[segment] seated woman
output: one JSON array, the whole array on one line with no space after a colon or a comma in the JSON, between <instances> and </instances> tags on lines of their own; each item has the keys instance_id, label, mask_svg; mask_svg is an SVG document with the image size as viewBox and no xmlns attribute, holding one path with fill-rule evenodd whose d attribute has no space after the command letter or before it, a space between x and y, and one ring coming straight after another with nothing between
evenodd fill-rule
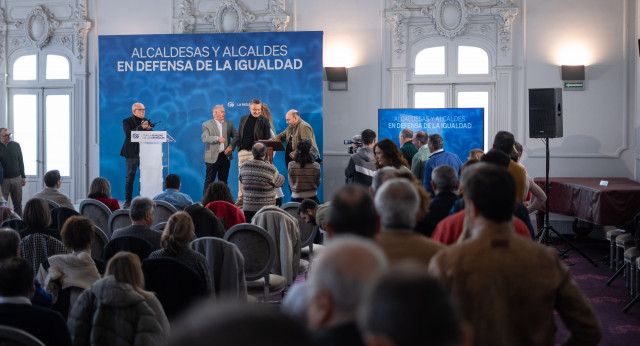
<instances>
[{"instance_id":1,"label":"seated woman","mask_svg":"<svg viewBox=\"0 0 640 346\"><path fill-rule=\"evenodd\" d=\"M105 278L99 280L81 294L71 311L67 323L74 345L102 344L107 345L153 345L160 344L163 339L169 332L169 324L161 304L153 293L143 290L144 278L139 257L129 252L118 252L108 261Z\"/></svg>"},{"instance_id":2,"label":"seated woman","mask_svg":"<svg viewBox=\"0 0 640 346\"><path fill-rule=\"evenodd\" d=\"M225 201L230 203L235 204L233 197L229 188L224 182L219 181L215 181L208 185L204 192L203 197L201 203L203 207L214 201Z\"/></svg>"},{"instance_id":3,"label":"seated woman","mask_svg":"<svg viewBox=\"0 0 640 346\"><path fill-rule=\"evenodd\" d=\"M151 253L148 258L150 259L168 257L176 259L184 264L198 274L206 284L208 290L212 285L207 262L203 255L193 250L189 247L194 231L194 225L189 214L183 211L179 211L170 217L162 234L161 241L162 248Z\"/></svg>"},{"instance_id":4,"label":"seated woman","mask_svg":"<svg viewBox=\"0 0 640 346\"><path fill-rule=\"evenodd\" d=\"M410 168L406 160L403 156L402 153L396 144L390 139L386 138L377 142L374 146L374 155L376 162L376 169L389 166L402 170L408 170L410 173Z\"/></svg>"},{"instance_id":5,"label":"seated woman","mask_svg":"<svg viewBox=\"0 0 640 346\"><path fill-rule=\"evenodd\" d=\"M37 276L38 280L43 283L46 291L52 295L54 302L57 300L60 290L72 287L77 288L76 290L71 290L68 303L69 305L64 307L65 311L60 311L65 317L69 313L68 309L72 306L81 292L90 287L93 283L101 278L99 271L90 253L91 244L95 234L93 221L83 216L72 216L64 222L61 232L62 241L67 248L72 251L70 254L62 254L49 257L47 262L43 263L40 267Z\"/></svg>"},{"instance_id":6,"label":"seated woman","mask_svg":"<svg viewBox=\"0 0 640 346\"><path fill-rule=\"evenodd\" d=\"M57 239L61 241L60 231L50 228L52 221L49 206L45 200L37 198L31 198L25 205L23 213L23 220L26 225L26 227L18 231L22 239L29 235L39 233L47 235Z\"/></svg>"},{"instance_id":7,"label":"seated woman","mask_svg":"<svg viewBox=\"0 0 640 346\"><path fill-rule=\"evenodd\" d=\"M90 186L90 190L87 198L95 199L105 204L112 212L116 210L121 209L117 200L111 197L111 192L110 185L109 181L105 178L101 177L97 177L91 182Z\"/></svg>"},{"instance_id":8,"label":"seated woman","mask_svg":"<svg viewBox=\"0 0 640 346\"><path fill-rule=\"evenodd\" d=\"M320 203L317 197L317 189L321 182L321 170L320 166L314 159L310 152L312 146L310 142L306 140L302 140L297 145L294 161L289 162L288 167L288 177L291 190L291 201L296 202L300 202L305 199L310 199L319 204Z\"/></svg>"}]
</instances>

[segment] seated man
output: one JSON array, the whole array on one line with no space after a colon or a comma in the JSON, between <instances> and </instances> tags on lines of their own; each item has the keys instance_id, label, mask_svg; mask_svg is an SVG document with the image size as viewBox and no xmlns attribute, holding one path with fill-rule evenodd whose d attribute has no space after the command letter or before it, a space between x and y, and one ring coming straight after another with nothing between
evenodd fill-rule
<instances>
[{"instance_id":1,"label":"seated man","mask_svg":"<svg viewBox=\"0 0 640 346\"><path fill-rule=\"evenodd\" d=\"M387 262L384 255L377 246L370 241L358 237L343 235L335 239L319 254L309 274L307 318L309 327L315 332L316 345L351 346L364 345L356 323L357 310L363 295L369 286L387 267Z\"/></svg>"},{"instance_id":2,"label":"seated man","mask_svg":"<svg viewBox=\"0 0 640 346\"><path fill-rule=\"evenodd\" d=\"M193 202L190 196L184 193L180 192L181 184L179 175L174 174L170 174L166 176L164 186L165 184L165 191L153 197L153 201L164 201L171 204L179 211L192 204Z\"/></svg>"},{"instance_id":3,"label":"seated man","mask_svg":"<svg viewBox=\"0 0 640 346\"><path fill-rule=\"evenodd\" d=\"M32 198L39 198L53 201L61 206L69 208L74 209L74 206L68 196L58 191L61 185L61 176L59 170L52 170L45 173L44 178L44 182L46 186L42 191L35 194Z\"/></svg>"},{"instance_id":4,"label":"seated man","mask_svg":"<svg viewBox=\"0 0 640 346\"><path fill-rule=\"evenodd\" d=\"M112 235L111 239L124 236L132 236L140 238L148 242L153 245L155 249L159 249L162 233L151 229L150 228L153 224L155 208L154 202L148 198L144 197L135 197L131 203L130 208L130 217L132 221L131 225L114 231Z\"/></svg>"},{"instance_id":5,"label":"seated man","mask_svg":"<svg viewBox=\"0 0 640 346\"><path fill-rule=\"evenodd\" d=\"M456 191L458 187L458 175L453 167L447 165L443 165L435 168L432 173L431 183L435 196L431 200L429 207L429 212L418 223L415 230L426 236L430 237L438 224L441 220L448 216L450 211L457 199Z\"/></svg>"},{"instance_id":6,"label":"seated man","mask_svg":"<svg viewBox=\"0 0 640 346\"><path fill-rule=\"evenodd\" d=\"M390 262L405 260L413 260L427 267L432 256L445 246L413 231L420 202L420 198L416 189L408 180L401 178L394 178L385 182L376 193L375 200L375 206L380 218L381 232L375 236L376 243L382 248Z\"/></svg>"},{"instance_id":7,"label":"seated man","mask_svg":"<svg viewBox=\"0 0 640 346\"><path fill-rule=\"evenodd\" d=\"M471 337L463 324L457 307L450 295L438 281L419 268L403 265L395 268L378 279L367 296L363 300L358 319L365 339L370 346L379 345L397 346L408 345L415 345L418 339L422 345L471 345Z\"/></svg>"},{"instance_id":8,"label":"seated man","mask_svg":"<svg viewBox=\"0 0 640 346\"><path fill-rule=\"evenodd\" d=\"M72 344L69 332L62 316L57 312L31 305L30 299L34 293L35 289L33 269L27 261L21 258L14 257L0 262L0 325L9 326L23 330L31 334L48 346L67 346Z\"/></svg>"},{"instance_id":9,"label":"seated man","mask_svg":"<svg viewBox=\"0 0 640 346\"><path fill-rule=\"evenodd\" d=\"M475 345L555 345L555 310L563 321L569 332L564 345L597 345L601 338L601 326L591 306L572 277L567 267L559 258L556 250L516 235L513 229L513 210L516 203L516 184L507 170L489 165L477 164L482 166L463 179L465 208L471 232L471 238L462 243L445 248L433 258L429 266L429 272L441 280L459 303L464 320L468 321L474 329Z\"/></svg>"}]
</instances>

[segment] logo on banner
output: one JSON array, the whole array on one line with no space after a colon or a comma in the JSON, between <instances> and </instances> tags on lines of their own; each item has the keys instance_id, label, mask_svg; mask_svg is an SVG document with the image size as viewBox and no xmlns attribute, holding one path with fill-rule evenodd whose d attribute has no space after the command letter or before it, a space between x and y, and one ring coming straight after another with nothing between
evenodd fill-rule
<instances>
[{"instance_id":1,"label":"logo on banner","mask_svg":"<svg viewBox=\"0 0 640 346\"><path fill-rule=\"evenodd\" d=\"M228 102L227 106L230 108L231 108L235 107L235 103L233 102Z\"/></svg>"},{"instance_id":2,"label":"logo on banner","mask_svg":"<svg viewBox=\"0 0 640 346\"><path fill-rule=\"evenodd\" d=\"M132 136L132 137L137 139L138 137L139 139L139 135L134 133Z\"/></svg>"}]
</instances>

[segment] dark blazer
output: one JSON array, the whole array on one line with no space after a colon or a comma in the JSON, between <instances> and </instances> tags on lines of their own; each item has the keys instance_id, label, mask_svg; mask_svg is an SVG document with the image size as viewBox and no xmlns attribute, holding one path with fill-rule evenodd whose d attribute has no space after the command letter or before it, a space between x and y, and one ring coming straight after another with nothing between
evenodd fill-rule
<instances>
[{"instance_id":1,"label":"dark blazer","mask_svg":"<svg viewBox=\"0 0 640 346\"><path fill-rule=\"evenodd\" d=\"M71 338L65 322L63 318L59 313L52 310L24 304L0 304L0 325L9 326L24 330L36 337L48 346L67 346L72 345Z\"/></svg>"},{"instance_id":2,"label":"dark blazer","mask_svg":"<svg viewBox=\"0 0 640 346\"><path fill-rule=\"evenodd\" d=\"M138 131L143 129L140 127L141 121L133 115L123 120L123 129L125 136L125 142L124 142L121 150L120 155L126 158L137 158L139 155L139 143L131 142L131 131Z\"/></svg>"},{"instance_id":3,"label":"dark blazer","mask_svg":"<svg viewBox=\"0 0 640 346\"><path fill-rule=\"evenodd\" d=\"M161 248L160 243L162 232L156 231L146 227L137 225L131 225L126 227L115 230L112 235L111 240L117 237L126 236L131 236L143 239L150 243L157 249Z\"/></svg>"},{"instance_id":4,"label":"dark blazer","mask_svg":"<svg viewBox=\"0 0 640 346\"><path fill-rule=\"evenodd\" d=\"M254 141L261 140L267 140L271 138L271 129L270 124L267 118L261 115L257 119L254 129L253 138ZM238 135L234 140L233 147L239 146L242 142L242 138L244 129L244 125L246 124L248 117L253 115L249 114L242 117L239 124Z\"/></svg>"},{"instance_id":5,"label":"dark blazer","mask_svg":"<svg viewBox=\"0 0 640 346\"><path fill-rule=\"evenodd\" d=\"M457 196L451 192L442 192L435 196L431 201L428 214L423 219L419 220L415 228L416 231L430 238L438 223L443 219L448 216L450 211L457 199Z\"/></svg>"}]
</instances>

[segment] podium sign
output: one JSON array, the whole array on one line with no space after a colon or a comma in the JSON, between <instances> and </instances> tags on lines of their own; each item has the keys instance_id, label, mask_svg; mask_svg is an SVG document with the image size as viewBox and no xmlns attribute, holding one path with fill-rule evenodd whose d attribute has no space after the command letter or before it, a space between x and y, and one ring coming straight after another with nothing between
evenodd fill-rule
<instances>
[{"instance_id":1,"label":"podium sign","mask_svg":"<svg viewBox=\"0 0 640 346\"><path fill-rule=\"evenodd\" d=\"M152 198L163 191L162 187L163 183L163 169L162 160L163 156L162 143L167 142L167 135L166 131L131 131L131 142L136 142L140 143L140 195L145 197Z\"/></svg>"}]
</instances>

